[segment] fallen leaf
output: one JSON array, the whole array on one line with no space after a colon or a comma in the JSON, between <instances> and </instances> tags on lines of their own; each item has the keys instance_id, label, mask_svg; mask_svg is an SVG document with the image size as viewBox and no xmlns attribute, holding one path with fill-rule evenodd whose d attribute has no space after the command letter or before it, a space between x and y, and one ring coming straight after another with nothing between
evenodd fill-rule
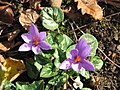
<instances>
[{"instance_id":1,"label":"fallen leaf","mask_svg":"<svg viewBox=\"0 0 120 90\"><path fill-rule=\"evenodd\" d=\"M9 50L9 48L8 48L1 43L0 44L0 50L5 51Z\"/></svg>"},{"instance_id":2,"label":"fallen leaf","mask_svg":"<svg viewBox=\"0 0 120 90\"><path fill-rule=\"evenodd\" d=\"M78 2L77 7L79 10L80 8L83 15L86 13L92 15L94 19L95 18L97 20L102 20L103 16L103 11L99 5L98 5L96 0L75 0L73 1Z\"/></svg>"},{"instance_id":3,"label":"fallen leaf","mask_svg":"<svg viewBox=\"0 0 120 90\"><path fill-rule=\"evenodd\" d=\"M62 0L50 0L51 6L56 7L61 7Z\"/></svg>"},{"instance_id":4,"label":"fallen leaf","mask_svg":"<svg viewBox=\"0 0 120 90\"><path fill-rule=\"evenodd\" d=\"M6 51L13 48L15 44L15 43L14 39L13 41L3 41L2 43L7 49L8 50L4 50L2 51Z\"/></svg>"},{"instance_id":5,"label":"fallen leaf","mask_svg":"<svg viewBox=\"0 0 120 90\"><path fill-rule=\"evenodd\" d=\"M0 54L0 62L5 62L5 58Z\"/></svg>"},{"instance_id":6,"label":"fallen leaf","mask_svg":"<svg viewBox=\"0 0 120 90\"><path fill-rule=\"evenodd\" d=\"M6 71L4 72L0 71L0 77L1 75L0 79L0 83L4 80L8 80L13 81L14 80L22 73L26 70L24 63L22 60L19 60L11 58L7 58L5 62L4 61L3 65L6 69ZM1 74L1 72L2 72L2 73Z\"/></svg>"},{"instance_id":7,"label":"fallen leaf","mask_svg":"<svg viewBox=\"0 0 120 90\"><path fill-rule=\"evenodd\" d=\"M10 6L11 5L3 5L5 6L0 6L0 21L11 24L12 23L14 19L14 15L12 10Z\"/></svg>"},{"instance_id":8,"label":"fallen leaf","mask_svg":"<svg viewBox=\"0 0 120 90\"><path fill-rule=\"evenodd\" d=\"M19 18L19 21L23 27L24 27L27 31L31 23L35 23L39 17L39 13L38 15L37 12L31 9L27 9L26 11L21 12L21 14Z\"/></svg>"}]
</instances>

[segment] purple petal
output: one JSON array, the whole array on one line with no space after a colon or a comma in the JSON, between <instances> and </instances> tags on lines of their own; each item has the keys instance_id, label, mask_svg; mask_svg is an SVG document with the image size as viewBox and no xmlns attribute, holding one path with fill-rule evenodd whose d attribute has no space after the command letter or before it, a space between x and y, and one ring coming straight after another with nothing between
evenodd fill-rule
<instances>
[{"instance_id":1,"label":"purple petal","mask_svg":"<svg viewBox=\"0 0 120 90\"><path fill-rule=\"evenodd\" d=\"M72 63L72 66L73 70L77 72L80 71L81 67L80 63Z\"/></svg>"},{"instance_id":2,"label":"purple petal","mask_svg":"<svg viewBox=\"0 0 120 90\"><path fill-rule=\"evenodd\" d=\"M61 64L59 68L62 69L66 70L67 69L71 68L71 63L72 65L71 59L67 58L69 59L64 60Z\"/></svg>"},{"instance_id":3,"label":"purple petal","mask_svg":"<svg viewBox=\"0 0 120 90\"><path fill-rule=\"evenodd\" d=\"M49 50L51 47L47 42L43 41L42 42L41 41L39 45L40 47L41 48L44 50Z\"/></svg>"},{"instance_id":4,"label":"purple petal","mask_svg":"<svg viewBox=\"0 0 120 90\"><path fill-rule=\"evenodd\" d=\"M41 51L39 46L32 46L32 50L34 53L35 54L39 54L40 52Z\"/></svg>"},{"instance_id":5,"label":"purple petal","mask_svg":"<svg viewBox=\"0 0 120 90\"><path fill-rule=\"evenodd\" d=\"M76 56L78 56L78 50L76 49L74 49L70 51L71 57L72 55L72 59L75 59Z\"/></svg>"},{"instance_id":6,"label":"purple petal","mask_svg":"<svg viewBox=\"0 0 120 90\"><path fill-rule=\"evenodd\" d=\"M40 40L42 41L46 39L46 32L40 32L39 35Z\"/></svg>"},{"instance_id":7,"label":"purple petal","mask_svg":"<svg viewBox=\"0 0 120 90\"><path fill-rule=\"evenodd\" d=\"M81 49L81 51L80 56L84 58L88 57L89 53L90 55L91 48L88 44L86 47Z\"/></svg>"},{"instance_id":8,"label":"purple petal","mask_svg":"<svg viewBox=\"0 0 120 90\"><path fill-rule=\"evenodd\" d=\"M87 43L85 39L83 38L82 37L78 43L77 42L76 49L79 49L77 50L82 51L80 50L87 46Z\"/></svg>"},{"instance_id":9,"label":"purple petal","mask_svg":"<svg viewBox=\"0 0 120 90\"><path fill-rule=\"evenodd\" d=\"M96 70L95 69L94 65L90 62L87 60L83 59L82 61L81 59L81 66L87 70L92 71Z\"/></svg>"},{"instance_id":10,"label":"purple petal","mask_svg":"<svg viewBox=\"0 0 120 90\"><path fill-rule=\"evenodd\" d=\"M32 45L25 43L20 46L18 51L27 51L31 50Z\"/></svg>"},{"instance_id":11,"label":"purple petal","mask_svg":"<svg viewBox=\"0 0 120 90\"><path fill-rule=\"evenodd\" d=\"M29 31L30 34L34 37L39 36L39 31L36 26L32 23L30 26Z\"/></svg>"},{"instance_id":12,"label":"purple petal","mask_svg":"<svg viewBox=\"0 0 120 90\"><path fill-rule=\"evenodd\" d=\"M21 36L23 40L27 43L29 43L33 40L31 34L25 33L26 34L22 34Z\"/></svg>"}]
</instances>

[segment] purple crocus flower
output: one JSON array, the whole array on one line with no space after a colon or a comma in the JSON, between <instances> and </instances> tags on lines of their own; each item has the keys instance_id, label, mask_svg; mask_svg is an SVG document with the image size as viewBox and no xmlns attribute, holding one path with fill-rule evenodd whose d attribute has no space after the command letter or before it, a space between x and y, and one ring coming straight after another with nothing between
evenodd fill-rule
<instances>
[{"instance_id":1,"label":"purple crocus flower","mask_svg":"<svg viewBox=\"0 0 120 90\"><path fill-rule=\"evenodd\" d=\"M59 68L62 69L66 70L70 68L71 68L75 71L77 72L80 71L80 70L82 67L86 69L87 70L91 71L95 70L95 69L92 63L87 60L86 59L90 53L91 49L91 47L89 45L88 46L86 41L83 37L77 44L75 48L76 49L71 50L70 53L70 57L63 61L60 66Z\"/></svg>"},{"instance_id":2,"label":"purple crocus flower","mask_svg":"<svg viewBox=\"0 0 120 90\"><path fill-rule=\"evenodd\" d=\"M28 51L32 50L35 54L39 54L42 48L44 50L49 50L51 46L46 42L45 43L46 36L46 32L40 32L39 34L39 32L35 25L33 24L31 24L29 31L29 33L22 34L22 36L21 34L22 39L26 42L20 46L18 51Z\"/></svg>"}]
</instances>

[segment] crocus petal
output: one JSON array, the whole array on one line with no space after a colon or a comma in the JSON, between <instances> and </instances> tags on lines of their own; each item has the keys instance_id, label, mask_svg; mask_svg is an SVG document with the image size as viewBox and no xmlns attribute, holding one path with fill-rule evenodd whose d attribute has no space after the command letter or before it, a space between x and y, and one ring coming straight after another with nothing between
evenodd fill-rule
<instances>
[{"instance_id":1,"label":"crocus petal","mask_svg":"<svg viewBox=\"0 0 120 90\"><path fill-rule=\"evenodd\" d=\"M88 44L86 47L81 49L81 51L80 56L84 58L88 57L89 53L90 55L91 48Z\"/></svg>"},{"instance_id":2,"label":"crocus petal","mask_svg":"<svg viewBox=\"0 0 120 90\"><path fill-rule=\"evenodd\" d=\"M81 66L87 70L92 71L96 70L95 69L94 65L90 62L87 60L83 59L82 61L81 59Z\"/></svg>"},{"instance_id":3,"label":"crocus petal","mask_svg":"<svg viewBox=\"0 0 120 90\"><path fill-rule=\"evenodd\" d=\"M71 63L72 65L71 58L70 60L69 58L65 60L61 63L59 68L62 69L66 70L70 68L71 68Z\"/></svg>"},{"instance_id":4,"label":"crocus petal","mask_svg":"<svg viewBox=\"0 0 120 90\"><path fill-rule=\"evenodd\" d=\"M41 41L39 45L41 49L42 48L44 50L49 50L51 47L47 42L43 41Z\"/></svg>"},{"instance_id":5,"label":"crocus petal","mask_svg":"<svg viewBox=\"0 0 120 90\"><path fill-rule=\"evenodd\" d=\"M78 50L76 49L74 49L70 51L70 53L72 57L73 61L77 55L78 57Z\"/></svg>"},{"instance_id":6,"label":"crocus petal","mask_svg":"<svg viewBox=\"0 0 120 90\"><path fill-rule=\"evenodd\" d=\"M80 71L81 67L82 66L78 63L72 63L72 66L73 70L77 72Z\"/></svg>"},{"instance_id":7,"label":"crocus petal","mask_svg":"<svg viewBox=\"0 0 120 90\"><path fill-rule=\"evenodd\" d=\"M82 37L78 43L77 42L76 49L79 49L77 50L82 51L80 50L87 46L87 43L85 39L83 38Z\"/></svg>"},{"instance_id":8,"label":"crocus petal","mask_svg":"<svg viewBox=\"0 0 120 90\"><path fill-rule=\"evenodd\" d=\"M32 46L32 52L33 50L34 54L36 54L36 55L40 53L40 51L41 51L39 46Z\"/></svg>"},{"instance_id":9,"label":"crocus petal","mask_svg":"<svg viewBox=\"0 0 120 90\"><path fill-rule=\"evenodd\" d=\"M39 35L39 37L41 41L46 39L46 32L40 32Z\"/></svg>"},{"instance_id":10,"label":"crocus petal","mask_svg":"<svg viewBox=\"0 0 120 90\"><path fill-rule=\"evenodd\" d=\"M26 34L22 34L21 36L23 40L27 43L29 43L33 40L31 34L25 33Z\"/></svg>"},{"instance_id":11,"label":"crocus petal","mask_svg":"<svg viewBox=\"0 0 120 90\"><path fill-rule=\"evenodd\" d=\"M31 50L32 45L25 43L20 46L18 51L27 51Z\"/></svg>"},{"instance_id":12,"label":"crocus petal","mask_svg":"<svg viewBox=\"0 0 120 90\"><path fill-rule=\"evenodd\" d=\"M30 26L29 31L30 34L34 37L39 36L39 31L36 26L32 23Z\"/></svg>"}]
</instances>

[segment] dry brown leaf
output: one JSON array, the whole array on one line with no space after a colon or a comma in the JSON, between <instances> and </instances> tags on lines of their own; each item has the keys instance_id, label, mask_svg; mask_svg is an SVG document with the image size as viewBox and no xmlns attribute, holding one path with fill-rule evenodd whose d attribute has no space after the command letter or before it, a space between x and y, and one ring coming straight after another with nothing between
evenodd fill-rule
<instances>
[{"instance_id":1,"label":"dry brown leaf","mask_svg":"<svg viewBox=\"0 0 120 90\"><path fill-rule=\"evenodd\" d=\"M97 20L102 20L103 16L103 12L102 8L98 5L96 0L75 0L73 1L78 2L77 8L80 9L81 9L82 14L84 15L86 13L92 15L94 19L95 18Z\"/></svg>"},{"instance_id":2,"label":"dry brown leaf","mask_svg":"<svg viewBox=\"0 0 120 90\"><path fill-rule=\"evenodd\" d=\"M15 80L18 76L26 70L24 63L22 60L19 60L11 58L7 58L5 62L4 61L3 65L6 69L6 71L4 75L4 81L6 79L11 81Z\"/></svg>"},{"instance_id":3,"label":"dry brown leaf","mask_svg":"<svg viewBox=\"0 0 120 90\"><path fill-rule=\"evenodd\" d=\"M9 50L11 48L8 48L1 43L0 44L0 50L5 51Z\"/></svg>"},{"instance_id":4,"label":"dry brown leaf","mask_svg":"<svg viewBox=\"0 0 120 90\"><path fill-rule=\"evenodd\" d=\"M0 62L5 62L5 58L0 54Z\"/></svg>"},{"instance_id":5,"label":"dry brown leaf","mask_svg":"<svg viewBox=\"0 0 120 90\"><path fill-rule=\"evenodd\" d=\"M19 21L23 27L24 27L27 31L31 23L35 23L39 17L39 13L38 15L37 12L31 9L27 9L26 11L21 12L21 14L19 18Z\"/></svg>"},{"instance_id":6,"label":"dry brown leaf","mask_svg":"<svg viewBox=\"0 0 120 90\"><path fill-rule=\"evenodd\" d=\"M12 23L14 19L14 15L12 10L10 6L11 5L3 5L5 6L0 6L0 21L11 24Z\"/></svg>"},{"instance_id":7,"label":"dry brown leaf","mask_svg":"<svg viewBox=\"0 0 120 90\"><path fill-rule=\"evenodd\" d=\"M56 7L61 7L62 0L50 0L51 6Z\"/></svg>"},{"instance_id":8,"label":"dry brown leaf","mask_svg":"<svg viewBox=\"0 0 120 90\"><path fill-rule=\"evenodd\" d=\"M14 44L15 46L15 41L14 40L12 41L5 41L1 43L8 49L6 51L12 48L13 48Z\"/></svg>"}]
</instances>

